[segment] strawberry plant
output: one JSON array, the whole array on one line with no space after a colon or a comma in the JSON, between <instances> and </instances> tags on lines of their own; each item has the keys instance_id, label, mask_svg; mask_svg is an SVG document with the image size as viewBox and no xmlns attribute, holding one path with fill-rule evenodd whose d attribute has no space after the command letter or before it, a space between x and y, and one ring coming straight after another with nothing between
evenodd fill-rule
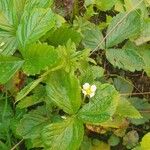
<instances>
[{"instance_id":1,"label":"strawberry plant","mask_svg":"<svg viewBox=\"0 0 150 150\"><path fill-rule=\"evenodd\" d=\"M107 2L103 0L64 0L60 1L54 0L0 0L0 149L5 150L37 149L54 150L69 150L122 149L145 150L150 149L149 144L150 139L148 131L150 127L149 122L150 106L149 102L150 96L149 85L150 87L150 63L149 59L150 55L150 28L149 11L150 9L148 0L108 0Z\"/></svg>"}]
</instances>

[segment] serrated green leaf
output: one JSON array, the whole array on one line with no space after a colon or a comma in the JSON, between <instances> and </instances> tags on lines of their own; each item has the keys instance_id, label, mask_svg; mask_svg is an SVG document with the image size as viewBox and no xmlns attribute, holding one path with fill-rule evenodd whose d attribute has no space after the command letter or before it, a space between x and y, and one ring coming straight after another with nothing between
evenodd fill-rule
<instances>
[{"instance_id":1,"label":"serrated green leaf","mask_svg":"<svg viewBox=\"0 0 150 150\"><path fill-rule=\"evenodd\" d=\"M102 67L98 66L86 66L86 69L82 70L83 74L82 72L81 81L82 84L89 82L88 83L92 84L96 79L101 78L104 74L104 69Z\"/></svg>"},{"instance_id":2,"label":"serrated green leaf","mask_svg":"<svg viewBox=\"0 0 150 150\"><path fill-rule=\"evenodd\" d=\"M36 104L42 102L43 99L41 97L39 98L38 96L32 95L33 96L28 96L21 100L17 105L17 107L21 109L26 108L28 107Z\"/></svg>"},{"instance_id":3,"label":"serrated green leaf","mask_svg":"<svg viewBox=\"0 0 150 150\"><path fill-rule=\"evenodd\" d=\"M16 98L16 102L20 101L22 99L30 93L39 83L43 81L43 78L40 77L40 78L31 82L27 85L19 92L17 94Z\"/></svg>"},{"instance_id":4,"label":"serrated green leaf","mask_svg":"<svg viewBox=\"0 0 150 150\"><path fill-rule=\"evenodd\" d=\"M24 139L28 139L29 138L34 139L40 136L40 134L42 131L43 127L50 123L50 120L47 115L46 110L42 105L41 107L39 107L35 110L33 110L27 114L24 115L20 122L20 123L17 128L17 133L23 137Z\"/></svg>"},{"instance_id":5,"label":"serrated green leaf","mask_svg":"<svg viewBox=\"0 0 150 150\"><path fill-rule=\"evenodd\" d=\"M107 0L107 2L104 0L95 0L95 2L97 6L100 10L105 11L109 10L114 6L117 1L118 0Z\"/></svg>"},{"instance_id":6,"label":"serrated green leaf","mask_svg":"<svg viewBox=\"0 0 150 150\"><path fill-rule=\"evenodd\" d=\"M83 33L83 40L82 42L85 48L89 48L93 49L97 48L98 50L98 48L102 49L106 48L105 47L104 41L100 46L99 43L103 40L103 36L102 33L99 28L95 28L97 27L94 28L85 30Z\"/></svg>"},{"instance_id":7,"label":"serrated green leaf","mask_svg":"<svg viewBox=\"0 0 150 150\"><path fill-rule=\"evenodd\" d=\"M144 61L140 55L133 49L108 49L106 52L106 56L109 62L115 67L122 68L120 69L128 70L132 72L136 71L135 70L139 71L143 69L145 65Z\"/></svg>"},{"instance_id":8,"label":"serrated green leaf","mask_svg":"<svg viewBox=\"0 0 150 150\"><path fill-rule=\"evenodd\" d=\"M29 0L26 0L25 9L25 10L30 11L35 8L48 8L53 4L53 0L41 0L43 1L39 0L31 0L33 1Z\"/></svg>"},{"instance_id":9,"label":"serrated green leaf","mask_svg":"<svg viewBox=\"0 0 150 150\"><path fill-rule=\"evenodd\" d=\"M17 42L15 35L14 36L11 32L3 31L0 30L0 54L4 56L6 56L13 55L15 51L16 50L18 45Z\"/></svg>"},{"instance_id":10,"label":"serrated green leaf","mask_svg":"<svg viewBox=\"0 0 150 150\"><path fill-rule=\"evenodd\" d=\"M24 11L25 5L27 1L28 0L13 0L14 9L16 10L16 14L18 19L19 24L20 22L20 20L22 15Z\"/></svg>"},{"instance_id":11,"label":"serrated green leaf","mask_svg":"<svg viewBox=\"0 0 150 150\"><path fill-rule=\"evenodd\" d=\"M64 71L58 71L54 73L52 73L49 77L49 78L47 82L47 93L48 95L51 99L59 108L63 109L66 113L71 114L75 114L78 110L80 108L81 102L80 87L79 83L77 79L74 75L67 73Z\"/></svg>"},{"instance_id":12,"label":"serrated green leaf","mask_svg":"<svg viewBox=\"0 0 150 150\"><path fill-rule=\"evenodd\" d=\"M22 50L28 46L36 41L48 31L52 28L54 27L55 23L55 16L51 9L35 9L30 12L26 11L23 16L22 19L22 20L18 28L17 35L19 44Z\"/></svg>"},{"instance_id":13,"label":"serrated green leaf","mask_svg":"<svg viewBox=\"0 0 150 150\"><path fill-rule=\"evenodd\" d=\"M111 23L108 28L107 33L108 34L111 30L111 32L108 36L106 40L106 44L107 48L110 47L114 46L131 37L133 37L139 34L140 28L141 27L140 16L138 12L134 11L132 12L121 22L120 21L126 14L127 13L121 13L117 15L117 16L113 18ZM115 29L113 28L116 27ZM121 23L117 23L119 22Z\"/></svg>"},{"instance_id":14,"label":"serrated green leaf","mask_svg":"<svg viewBox=\"0 0 150 150\"><path fill-rule=\"evenodd\" d=\"M95 0L85 0L84 3L85 6L87 6L95 4Z\"/></svg>"},{"instance_id":15,"label":"serrated green leaf","mask_svg":"<svg viewBox=\"0 0 150 150\"><path fill-rule=\"evenodd\" d=\"M69 39L77 45L78 45L81 40L81 34L74 29L68 26L65 26L65 25L55 30L51 30L48 34L47 36L47 40L49 44L55 46L62 45L66 45L66 43L67 43Z\"/></svg>"},{"instance_id":16,"label":"serrated green leaf","mask_svg":"<svg viewBox=\"0 0 150 150\"><path fill-rule=\"evenodd\" d=\"M149 44L145 44L140 46L136 46L135 44L131 42L127 42L124 46L125 49L132 49L136 50L136 51L142 58L145 64L143 70L144 68L144 71L148 74L146 75L150 76L150 60L149 62L150 58L149 60L150 54L150 45Z\"/></svg>"},{"instance_id":17,"label":"serrated green leaf","mask_svg":"<svg viewBox=\"0 0 150 150\"><path fill-rule=\"evenodd\" d=\"M38 138L30 139L26 139L26 140L25 144L27 149L33 149L38 148L36 149L43 148L44 147L43 143L41 139L41 137L36 137Z\"/></svg>"},{"instance_id":18,"label":"serrated green leaf","mask_svg":"<svg viewBox=\"0 0 150 150\"><path fill-rule=\"evenodd\" d=\"M78 149L82 141L84 133L84 130L82 122L81 122L75 118L67 118L67 119L63 121L58 123L54 123L50 124L44 128L42 135L42 139L46 149L53 150L60 150L60 148L64 150L74 150Z\"/></svg>"},{"instance_id":19,"label":"serrated green leaf","mask_svg":"<svg viewBox=\"0 0 150 150\"><path fill-rule=\"evenodd\" d=\"M119 101L119 102L118 106L116 110L116 114L119 114L121 116L131 118L138 118L136 119L141 118L143 117L141 115L138 111L127 99L123 98Z\"/></svg>"},{"instance_id":20,"label":"serrated green leaf","mask_svg":"<svg viewBox=\"0 0 150 150\"><path fill-rule=\"evenodd\" d=\"M41 85L37 86L32 92L34 94L25 97L22 99L21 100L17 105L17 107L21 109L26 108L30 106L34 105L43 101L44 101L46 93L45 88Z\"/></svg>"},{"instance_id":21,"label":"serrated green leaf","mask_svg":"<svg viewBox=\"0 0 150 150\"><path fill-rule=\"evenodd\" d=\"M53 46L50 46L46 44L34 44L30 46L30 48L25 51L23 57L24 55L25 62L23 66L23 71L27 74L33 75L38 74L47 67L51 68L56 66L59 65L60 61L60 58L58 54L58 50L56 48L55 50Z\"/></svg>"},{"instance_id":22,"label":"serrated green leaf","mask_svg":"<svg viewBox=\"0 0 150 150\"><path fill-rule=\"evenodd\" d=\"M133 89L134 89L133 85L131 81L120 76L116 77L118 78L114 78L114 82L113 80L114 85L118 92L119 91L121 93L132 93Z\"/></svg>"},{"instance_id":23,"label":"serrated green leaf","mask_svg":"<svg viewBox=\"0 0 150 150\"><path fill-rule=\"evenodd\" d=\"M11 31L15 29L16 29L17 25L18 25L18 21L15 8L14 7L14 1L12 0L0 0L0 17L1 15L0 20L0 28L7 31ZM10 27L10 30L6 30L9 29L4 27L6 27Z\"/></svg>"},{"instance_id":24,"label":"serrated green leaf","mask_svg":"<svg viewBox=\"0 0 150 150\"><path fill-rule=\"evenodd\" d=\"M58 66L49 70L44 73L37 79L31 82L26 86L19 92L17 94L16 98L16 102L20 101L22 99L26 96L36 87L37 87L38 84L44 80L47 75L51 72L58 70L63 67L61 66L61 64L60 66Z\"/></svg>"},{"instance_id":25,"label":"serrated green leaf","mask_svg":"<svg viewBox=\"0 0 150 150\"><path fill-rule=\"evenodd\" d=\"M148 11L146 7L146 5L144 1L142 2L139 0L124 0L124 6L127 12L131 11L131 10L135 9L135 5L139 3L141 4L137 6L136 8L137 9L135 10L140 9L141 13L142 13L142 17L144 18L148 17Z\"/></svg>"},{"instance_id":26,"label":"serrated green leaf","mask_svg":"<svg viewBox=\"0 0 150 150\"><path fill-rule=\"evenodd\" d=\"M150 148L150 132L148 132L148 133L143 136L145 137L143 137L141 142L140 142L142 150L149 150Z\"/></svg>"},{"instance_id":27,"label":"serrated green leaf","mask_svg":"<svg viewBox=\"0 0 150 150\"><path fill-rule=\"evenodd\" d=\"M0 83L3 84L7 82L20 68L23 64L24 62L24 61L16 57L8 56L0 56Z\"/></svg>"},{"instance_id":28,"label":"serrated green leaf","mask_svg":"<svg viewBox=\"0 0 150 150\"><path fill-rule=\"evenodd\" d=\"M150 105L146 99L142 99L135 97L134 98L130 98L129 101L141 114L143 118L137 119L131 119L131 123L136 125L140 125L145 123L148 122L149 122L150 118L150 112L146 110L149 110L150 109Z\"/></svg>"},{"instance_id":29,"label":"serrated green leaf","mask_svg":"<svg viewBox=\"0 0 150 150\"><path fill-rule=\"evenodd\" d=\"M97 84L97 88L96 95L91 99L89 103L85 104L80 110L78 113L78 117L86 123L96 124L97 123L101 123L106 121L111 118L114 113L115 113L117 105L118 105L119 95L118 93L112 85L106 84Z\"/></svg>"},{"instance_id":30,"label":"serrated green leaf","mask_svg":"<svg viewBox=\"0 0 150 150\"><path fill-rule=\"evenodd\" d=\"M15 8L14 5L14 1L10 0L1 0L0 3L0 54L5 55L12 55L16 49L17 47L16 35L16 31L18 24L18 19L16 13L17 13Z\"/></svg>"},{"instance_id":31,"label":"serrated green leaf","mask_svg":"<svg viewBox=\"0 0 150 150\"><path fill-rule=\"evenodd\" d=\"M150 41L150 19L149 18L144 20L143 20L142 24L143 22L142 30L140 35L135 41L136 45L141 45L149 41Z\"/></svg>"}]
</instances>

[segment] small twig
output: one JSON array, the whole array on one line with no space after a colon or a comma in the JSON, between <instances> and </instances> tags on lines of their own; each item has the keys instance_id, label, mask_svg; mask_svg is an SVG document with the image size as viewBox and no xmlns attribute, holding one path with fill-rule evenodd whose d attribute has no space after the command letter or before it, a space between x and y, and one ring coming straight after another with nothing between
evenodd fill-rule
<instances>
[{"instance_id":1,"label":"small twig","mask_svg":"<svg viewBox=\"0 0 150 150\"><path fill-rule=\"evenodd\" d=\"M124 19L134 10L144 1L142 0L132 9L123 17L122 18L119 22L118 20L118 22L107 34L103 39L96 47L95 49L91 51L91 54L96 51L99 47L100 45L101 47L101 45L107 38L116 28L119 24L121 24Z\"/></svg>"},{"instance_id":2,"label":"small twig","mask_svg":"<svg viewBox=\"0 0 150 150\"><path fill-rule=\"evenodd\" d=\"M150 92L142 92L140 93L125 93L119 94L122 96L135 95L150 95Z\"/></svg>"},{"instance_id":3,"label":"small twig","mask_svg":"<svg viewBox=\"0 0 150 150\"><path fill-rule=\"evenodd\" d=\"M14 147L10 149L12 150L15 150L23 141L25 139L21 139L23 140L20 140L17 144L13 146Z\"/></svg>"}]
</instances>

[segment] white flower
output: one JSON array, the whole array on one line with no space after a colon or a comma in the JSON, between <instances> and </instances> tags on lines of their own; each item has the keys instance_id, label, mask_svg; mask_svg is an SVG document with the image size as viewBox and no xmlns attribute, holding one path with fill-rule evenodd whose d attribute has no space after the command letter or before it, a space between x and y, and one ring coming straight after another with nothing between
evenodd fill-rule
<instances>
[{"instance_id":1,"label":"white flower","mask_svg":"<svg viewBox=\"0 0 150 150\"><path fill-rule=\"evenodd\" d=\"M85 96L91 97L90 98L94 96L95 95L96 87L95 85L91 85L88 83L86 83L83 85L82 92Z\"/></svg>"}]
</instances>

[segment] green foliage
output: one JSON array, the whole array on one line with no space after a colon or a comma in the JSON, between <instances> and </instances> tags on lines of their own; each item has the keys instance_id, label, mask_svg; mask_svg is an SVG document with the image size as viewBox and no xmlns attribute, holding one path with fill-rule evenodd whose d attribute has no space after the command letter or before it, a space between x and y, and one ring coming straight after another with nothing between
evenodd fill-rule
<instances>
[{"instance_id":1,"label":"green foliage","mask_svg":"<svg viewBox=\"0 0 150 150\"><path fill-rule=\"evenodd\" d=\"M114 146L118 145L120 141L119 137L118 137L115 135L111 135L109 139L108 140L109 145Z\"/></svg>"},{"instance_id":2,"label":"green foliage","mask_svg":"<svg viewBox=\"0 0 150 150\"><path fill-rule=\"evenodd\" d=\"M42 9L33 9L31 13L30 14L27 10L23 15L20 25L18 27L17 33L18 41L20 46L23 50L23 52L25 48L35 42L41 37L48 31L52 28L54 27L55 23L55 18L54 13L50 10L52 9L44 9L40 8Z\"/></svg>"},{"instance_id":3,"label":"green foliage","mask_svg":"<svg viewBox=\"0 0 150 150\"><path fill-rule=\"evenodd\" d=\"M16 98L16 102L20 101L22 99L30 93L41 81L42 83L43 78L42 77L38 79L31 82L26 86L19 92L17 94Z\"/></svg>"},{"instance_id":4,"label":"green foliage","mask_svg":"<svg viewBox=\"0 0 150 150\"><path fill-rule=\"evenodd\" d=\"M106 51L106 56L110 63L115 67L116 67L133 72L136 70L140 71L141 70L143 69L145 64L144 65L144 61L140 55L133 49L110 49Z\"/></svg>"},{"instance_id":5,"label":"green foliage","mask_svg":"<svg viewBox=\"0 0 150 150\"><path fill-rule=\"evenodd\" d=\"M133 86L132 82L129 80L119 76L116 78L115 77L113 83L115 87L120 93L132 93L134 87Z\"/></svg>"},{"instance_id":6,"label":"green foliage","mask_svg":"<svg viewBox=\"0 0 150 150\"><path fill-rule=\"evenodd\" d=\"M0 0L0 149L5 150L35 149L56 150L96 150L100 149L109 150L111 145L115 149L123 149L124 145L128 149L141 149L148 150L148 146L149 134L146 134L150 127L148 123L150 119L149 114L150 106L149 102L144 98L149 97L148 88L145 88L149 79L146 75L150 76L150 63L149 59L150 55L149 34L149 4L148 0L143 1L137 0L98 0L86 0L82 3L78 5L78 0L73 1L35 0ZM144 86L138 85L146 79ZM138 139L145 135L140 144ZM95 139L95 134L90 132L97 132L96 137L102 140ZM147 93L131 93L134 92L140 92L147 91ZM133 77L140 77L138 81ZM130 128L137 129L138 133ZM137 98L132 96L137 94ZM143 99L138 97L144 97Z\"/></svg>"},{"instance_id":7,"label":"green foliage","mask_svg":"<svg viewBox=\"0 0 150 150\"><path fill-rule=\"evenodd\" d=\"M55 30L54 29L49 32L48 35L46 35L47 40L50 45L56 46L61 45L65 45L68 41L69 39L77 45L78 45L81 40L81 34L74 29L66 25L64 25L59 28Z\"/></svg>"},{"instance_id":8,"label":"green foliage","mask_svg":"<svg viewBox=\"0 0 150 150\"><path fill-rule=\"evenodd\" d=\"M23 137L24 139L28 139L29 138L34 139L40 136L41 133L40 133L44 126L45 126L49 123L51 122L49 116L48 118L47 113L45 107L40 107L35 110L33 110L27 114L24 115L20 122L20 123L17 128L17 133Z\"/></svg>"},{"instance_id":9,"label":"green foliage","mask_svg":"<svg viewBox=\"0 0 150 150\"><path fill-rule=\"evenodd\" d=\"M138 110L139 110L139 111L141 114L143 118L137 119L132 119L131 122L136 125L144 124L145 122L149 122L150 118L150 112L146 110L149 110L150 109L150 105L146 99L142 99L138 98L134 97L136 98L130 98L129 100L132 105Z\"/></svg>"},{"instance_id":10,"label":"green foliage","mask_svg":"<svg viewBox=\"0 0 150 150\"><path fill-rule=\"evenodd\" d=\"M92 147L91 150L100 150L101 149L110 150L110 146L104 142L102 141L96 140L98 139L93 139L92 143Z\"/></svg>"},{"instance_id":11,"label":"green foliage","mask_svg":"<svg viewBox=\"0 0 150 150\"><path fill-rule=\"evenodd\" d=\"M119 102L116 112L118 114L121 116L131 118L142 118L142 117L136 108L133 106L132 105L127 99L122 98Z\"/></svg>"},{"instance_id":12,"label":"green foliage","mask_svg":"<svg viewBox=\"0 0 150 150\"><path fill-rule=\"evenodd\" d=\"M22 66L24 61L16 57L8 56L9 57L0 56L0 83L3 84L7 82L21 67Z\"/></svg>"},{"instance_id":13,"label":"green foliage","mask_svg":"<svg viewBox=\"0 0 150 150\"><path fill-rule=\"evenodd\" d=\"M107 33L107 35L110 31L111 33L108 37L106 43L107 48L110 47L114 46L120 43L126 39L136 36L139 34L140 26L141 28L140 23L141 25L140 20L140 16L138 12L136 11L134 11L132 12L128 15L125 13L121 13L117 15L113 18L111 23L108 28ZM125 18L122 22L119 20L122 20L125 16ZM115 25L116 27L114 30Z\"/></svg>"},{"instance_id":14,"label":"green foliage","mask_svg":"<svg viewBox=\"0 0 150 150\"><path fill-rule=\"evenodd\" d=\"M42 1L38 0L32 0L32 3L30 0L26 0L25 4L26 2L25 9L29 11L35 8L48 8L53 4L53 0L46 0Z\"/></svg>"},{"instance_id":15,"label":"green foliage","mask_svg":"<svg viewBox=\"0 0 150 150\"><path fill-rule=\"evenodd\" d=\"M141 144L140 142L142 150L148 150L150 147L150 132L145 135L144 136L142 139Z\"/></svg>"},{"instance_id":16,"label":"green foliage","mask_svg":"<svg viewBox=\"0 0 150 150\"><path fill-rule=\"evenodd\" d=\"M81 102L80 88L79 83L76 77L75 76L65 72L66 71L59 71L55 73L54 73L49 76L49 78L47 82L47 91L48 95L54 103L57 103L55 104L66 112L66 113L71 114L75 114L78 110L80 108Z\"/></svg>"},{"instance_id":17,"label":"green foliage","mask_svg":"<svg viewBox=\"0 0 150 150\"><path fill-rule=\"evenodd\" d=\"M85 48L89 48L93 49L98 48L104 49L105 45L103 44L98 47L96 47L100 44L98 43L103 40L103 36L101 32L98 28L94 28L92 29L88 29L84 31L83 36L84 36L83 41L82 41Z\"/></svg>"},{"instance_id":18,"label":"green foliage","mask_svg":"<svg viewBox=\"0 0 150 150\"><path fill-rule=\"evenodd\" d=\"M100 0L102 1L96 0L95 1L95 2L98 8L103 11L109 10L114 6L117 1L118 0L108 0L106 4L106 1L104 0Z\"/></svg>"},{"instance_id":19,"label":"green foliage","mask_svg":"<svg viewBox=\"0 0 150 150\"><path fill-rule=\"evenodd\" d=\"M150 35L149 37L150 33L150 19L146 19L144 20L143 21L142 28L140 36L136 39L135 43L137 44L135 45L141 45L149 41L150 41Z\"/></svg>"},{"instance_id":20,"label":"green foliage","mask_svg":"<svg viewBox=\"0 0 150 150\"><path fill-rule=\"evenodd\" d=\"M42 96L47 94L46 93L45 88L41 85L39 85L39 86L35 88L32 92L32 95L27 96L22 99L21 100L17 105L17 107L19 107L21 109L29 107L39 103L43 101L44 101L45 97Z\"/></svg>"},{"instance_id":21,"label":"green foliage","mask_svg":"<svg viewBox=\"0 0 150 150\"><path fill-rule=\"evenodd\" d=\"M39 74L41 70L43 70L47 68L48 66L48 68L52 68L56 66L60 63L60 59L59 57L58 50L51 46L49 46L46 44L33 44L30 48L25 51L23 56L24 56L25 63L24 63L23 67L23 71L27 74L32 75Z\"/></svg>"},{"instance_id":22,"label":"green foliage","mask_svg":"<svg viewBox=\"0 0 150 150\"><path fill-rule=\"evenodd\" d=\"M101 123L106 121L111 118L114 113L115 113L119 98L119 94L117 92L114 88L114 87L108 84L102 84L98 85L100 84L97 85L98 89L97 92L94 98L90 100L90 102L84 105L81 109L78 114L78 117L84 121L82 122L88 123L92 123L96 124L97 123Z\"/></svg>"},{"instance_id":23,"label":"green foliage","mask_svg":"<svg viewBox=\"0 0 150 150\"><path fill-rule=\"evenodd\" d=\"M54 123L47 126L43 129L42 138L44 144L46 149L53 150L53 149L58 150L61 148L70 150L68 149L74 150L78 149L80 145L84 134L83 125L80 121L75 118L67 118L67 119L58 123Z\"/></svg>"}]
</instances>

